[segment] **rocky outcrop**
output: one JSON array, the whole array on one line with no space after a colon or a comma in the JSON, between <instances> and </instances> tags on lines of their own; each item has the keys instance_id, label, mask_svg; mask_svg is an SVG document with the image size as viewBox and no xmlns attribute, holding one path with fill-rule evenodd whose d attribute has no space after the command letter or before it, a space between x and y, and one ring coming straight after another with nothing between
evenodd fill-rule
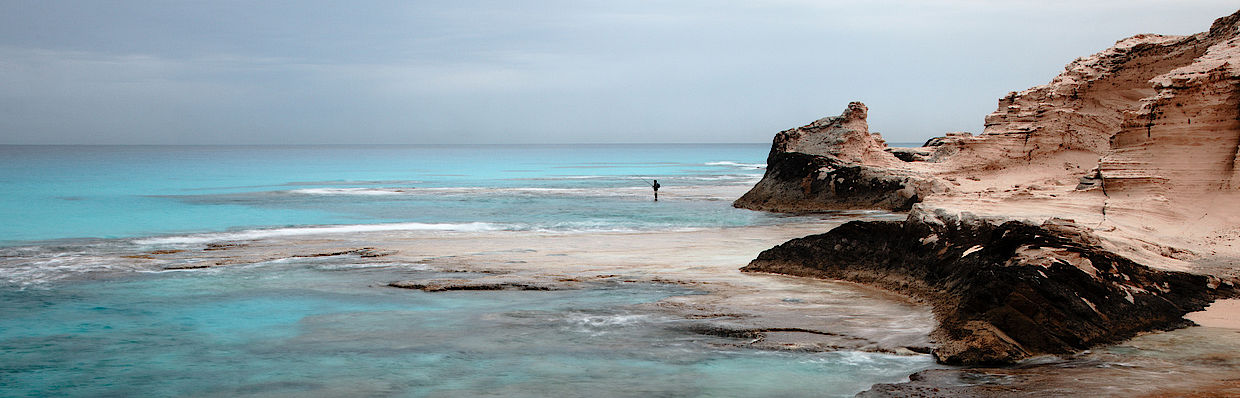
<instances>
[{"instance_id":1,"label":"rocky outcrop","mask_svg":"<svg viewBox=\"0 0 1240 398\"><path fill-rule=\"evenodd\" d=\"M765 175L758 184L733 204L738 207L756 210L791 212L826 210L879 208L905 211L933 188L933 182L914 173L893 169L902 161L888 151L882 138L868 131L866 105L853 101L840 116L820 119L807 125L777 133L768 156Z\"/></svg>"},{"instance_id":2,"label":"rocky outcrop","mask_svg":"<svg viewBox=\"0 0 1240 398\"><path fill-rule=\"evenodd\" d=\"M919 205L904 222L851 222L823 234L795 239L763 252L742 270L845 280L881 287L922 299L932 305L940 324L932 336L938 341L933 355L942 363L963 365L1006 364L1034 355L1068 353L1122 340L1144 331L1176 328L1191 323L1181 318L1185 313L1202 309L1217 296L1235 294L1234 283L1209 276L1154 270L1100 248L1095 237L1070 221L1054 220L1038 225L1017 221L998 222L966 214L924 211Z\"/></svg>"},{"instance_id":3,"label":"rocky outcrop","mask_svg":"<svg viewBox=\"0 0 1240 398\"><path fill-rule=\"evenodd\" d=\"M1096 54L1074 60L1048 84L1009 94L999 100L998 109L986 117L984 133L976 137L949 137L937 146L934 161L955 163L956 170L974 167L999 168L1063 152L1078 151L1104 155L1145 141L1120 136L1136 137L1130 130L1147 136L1146 128L1160 123L1187 125L1187 117L1160 113L1160 104L1199 115L1199 125L1188 128L1199 132L1211 130L1201 112L1186 104L1194 99L1204 100L1212 105L1235 93L1235 83L1213 84L1213 88L1183 91L1189 85L1169 83L1192 81L1184 75L1207 75L1221 64L1236 59L1235 42L1238 13L1219 19L1209 31L1190 36L1138 35L1118 41L1114 46ZM1163 163L1143 158L1142 162L1128 163L1133 157L1124 157L1103 166L1104 175L1148 180L1148 166ZM1235 103L1231 102L1230 112L1208 112L1216 119L1235 118ZM1214 74L1213 83L1229 79L1222 75L1236 76L1235 72ZM1182 141L1192 141L1202 137L1189 134L1180 136ZM1172 91L1179 91L1179 100L1161 100L1173 96ZM1146 145L1145 150L1161 145ZM1232 125L1223 129L1237 130ZM1130 165L1138 166L1129 173ZM1177 145L1174 139L1167 144ZM1174 126L1168 133L1176 133ZM1211 135L1206 141L1217 139Z\"/></svg>"},{"instance_id":4,"label":"rocky outcrop","mask_svg":"<svg viewBox=\"0 0 1240 398\"><path fill-rule=\"evenodd\" d=\"M1068 353L1130 337L1139 332L1184 326L1183 313L1200 309L1219 295L1234 294L1235 287L1219 278L1232 278L1240 264L1240 211L1234 207L1240 188L1240 14L1219 18L1208 31L1188 36L1139 35L1118 41L1112 48L1072 62L1048 84L1005 95L979 135L960 132L931 139L921 148L893 149L867 130L865 106L854 102L844 114L777 134L763 179L734 204L742 208L781 211L848 209L914 210L904 222L852 222L825 233L791 241L763 253L744 269L855 281L920 297L933 305L940 320L935 355L943 362L957 364L1009 363L1032 355ZM1064 218L1088 220L1090 228L1068 221Z\"/></svg>"},{"instance_id":5,"label":"rocky outcrop","mask_svg":"<svg viewBox=\"0 0 1240 398\"><path fill-rule=\"evenodd\" d=\"M1070 63L1049 83L1001 97L996 111L986 116L982 134L954 133L929 140L923 148L886 148L883 140L867 130L864 106L854 102L844 114L778 133L769 156L766 176L748 193L734 203L738 207L760 210L789 211L871 208L901 210L932 196L969 196L991 189L1001 191L1019 185L1034 185L1067 191L1102 188L1109 193L1135 188L1173 194L1212 191L1238 192L1240 185L1236 159L1240 151L1240 12L1217 20L1209 31L1187 36L1138 35L1118 41L1113 47ZM950 183L961 177L983 182L979 184Z\"/></svg>"}]
</instances>

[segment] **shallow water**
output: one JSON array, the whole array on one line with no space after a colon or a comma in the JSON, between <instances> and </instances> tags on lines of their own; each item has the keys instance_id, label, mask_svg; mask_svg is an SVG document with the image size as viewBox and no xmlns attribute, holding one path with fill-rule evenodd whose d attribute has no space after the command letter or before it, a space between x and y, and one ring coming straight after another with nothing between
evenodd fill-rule
<instances>
[{"instance_id":1,"label":"shallow water","mask_svg":"<svg viewBox=\"0 0 1240 398\"><path fill-rule=\"evenodd\" d=\"M1240 330L1208 327L1191 327L1182 329L1139 336L1125 342L1063 358L1050 356L1033 358L1013 367L1006 368L935 369L919 375L918 381L890 389L886 386L879 386L887 395L873 394L864 396L924 396L1083 397L1231 397L1240 391L1237 377L1240 373L1240 352L1234 348L1240 345Z\"/></svg>"},{"instance_id":2,"label":"shallow water","mask_svg":"<svg viewBox=\"0 0 1240 398\"><path fill-rule=\"evenodd\" d=\"M489 228L521 230L628 230L739 226L778 222L780 217L730 208L731 196L716 196L702 188L751 185L763 172L767 145L728 145L369 146L0 146L0 220L0 247L50 240L86 238L117 238L293 226L416 223L433 227L482 224ZM653 204L650 179L661 181L664 200Z\"/></svg>"},{"instance_id":3,"label":"shallow water","mask_svg":"<svg viewBox=\"0 0 1240 398\"><path fill-rule=\"evenodd\" d=\"M335 257L203 270L135 274L102 280L54 284L30 289L0 291L0 394L7 396L480 396L850 396L877 382L898 382L911 373L933 365L930 357L854 352L807 353L761 351L728 347L737 341L692 333L691 322L638 305L675 295L698 294L680 287L654 284L597 284L581 290L541 292L466 292L428 293L384 287L385 282L444 276L409 264L363 265Z\"/></svg>"},{"instance_id":4,"label":"shallow water","mask_svg":"<svg viewBox=\"0 0 1240 398\"><path fill-rule=\"evenodd\" d=\"M653 301L702 294L682 287L647 283L583 283L581 289L562 291L489 291L429 293L385 287L391 281L480 275L441 272L416 264L427 259L483 261L536 271L548 257L589 270L608 259L633 255L624 233L673 240L660 248L645 281L662 275L661 265L691 267L717 263L729 274L771 242L733 232L721 233L746 247L710 249L723 243L693 241L695 235L658 235L670 231L727 231L852 217L849 213L793 217L734 209L729 203L761 176L768 145L720 145L145 147L0 146L0 253L0 396L851 396L877 382L899 382L912 372L934 366L929 356L843 351L821 353L740 349L746 341L700 334L700 321L658 310ZM402 253L375 262L353 256L293 257L374 245L398 247ZM860 313L852 292L805 303L850 302L835 310ZM554 246L554 236L588 236L584 246ZM656 203L645 180L657 178L663 187ZM215 267L173 272L163 268L202 263ZM481 244L488 237L502 237L510 247ZM246 249L212 250L214 243L239 244ZM885 299L873 298L876 313L885 313ZM626 264L610 264L608 273L621 273ZM426 245L452 244L450 251Z\"/></svg>"}]
</instances>

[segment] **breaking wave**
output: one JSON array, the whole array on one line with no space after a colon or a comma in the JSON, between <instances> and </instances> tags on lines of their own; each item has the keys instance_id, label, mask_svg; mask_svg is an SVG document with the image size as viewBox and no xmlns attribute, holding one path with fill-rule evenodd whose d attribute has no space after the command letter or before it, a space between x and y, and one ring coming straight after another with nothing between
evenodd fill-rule
<instances>
[{"instance_id":1,"label":"breaking wave","mask_svg":"<svg viewBox=\"0 0 1240 398\"><path fill-rule=\"evenodd\" d=\"M742 163L730 161L716 161L714 162L708 162L704 165L715 166L729 166L747 169L765 169L767 164L746 163Z\"/></svg>"},{"instance_id":2,"label":"breaking wave","mask_svg":"<svg viewBox=\"0 0 1240 398\"><path fill-rule=\"evenodd\" d=\"M506 225L484 222L474 222L470 223L396 223L320 226L247 230L234 232L210 233L177 236L144 238L132 240L133 244L146 245L161 245L200 244L223 241L244 240L327 234L371 232L404 231L448 231L471 232L491 231L509 229Z\"/></svg>"}]
</instances>

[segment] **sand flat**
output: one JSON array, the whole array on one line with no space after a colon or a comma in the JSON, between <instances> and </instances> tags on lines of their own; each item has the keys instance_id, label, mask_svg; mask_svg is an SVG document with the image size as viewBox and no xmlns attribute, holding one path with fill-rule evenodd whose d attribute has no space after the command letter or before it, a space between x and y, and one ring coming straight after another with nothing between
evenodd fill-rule
<instances>
[{"instance_id":1,"label":"sand flat","mask_svg":"<svg viewBox=\"0 0 1240 398\"><path fill-rule=\"evenodd\" d=\"M1233 329L1240 330L1240 299L1227 299L1223 300L1218 300L1213 303L1204 310L1187 314L1186 318L1195 322L1204 327L1212 327Z\"/></svg>"}]
</instances>

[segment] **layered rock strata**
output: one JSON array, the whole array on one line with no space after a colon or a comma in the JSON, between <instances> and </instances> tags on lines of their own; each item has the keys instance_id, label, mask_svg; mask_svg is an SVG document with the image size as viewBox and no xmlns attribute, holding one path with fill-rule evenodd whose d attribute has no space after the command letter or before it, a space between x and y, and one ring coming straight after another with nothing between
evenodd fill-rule
<instances>
[{"instance_id":1,"label":"layered rock strata","mask_svg":"<svg viewBox=\"0 0 1240 398\"><path fill-rule=\"evenodd\" d=\"M1142 99L1138 108L1124 113L1123 120L1111 142L1111 150L1102 158L1098 169L1106 187L1113 190L1161 188L1163 192L1194 193L1206 191L1235 191L1240 188L1236 164L1240 148L1240 39L1237 35L1237 23L1240 13L1218 20L1206 37L1200 41L1213 44L1201 55L1188 64L1174 69L1150 80L1155 93Z\"/></svg>"},{"instance_id":2,"label":"layered rock strata","mask_svg":"<svg viewBox=\"0 0 1240 398\"><path fill-rule=\"evenodd\" d=\"M855 102L840 116L828 118L776 134L763 180L733 204L738 207L772 211L803 211L863 208L905 210L913 204L936 197L948 199L1023 186L1033 186L1066 192L1097 189L1108 195L1130 189L1175 197L1204 192L1237 192L1240 188L1236 159L1240 151L1240 12L1217 20L1209 31L1187 36L1143 34L1120 40L1111 48L1070 62L1062 73L1046 84L1001 97L996 111L985 117L985 130L980 134L954 133L929 140L922 149L887 148L881 137L868 131L865 106Z\"/></svg>"},{"instance_id":3,"label":"layered rock strata","mask_svg":"<svg viewBox=\"0 0 1240 398\"><path fill-rule=\"evenodd\" d=\"M1032 355L1068 353L1124 339L1138 333L1190 324L1181 317L1220 296L1233 295L1240 272L1240 174L1240 12L1218 19L1208 31L1189 36L1137 35L1099 53L1073 61L1050 83L1004 96L979 135L958 132L929 140L922 148L887 148L881 137L868 131L865 106L854 102L844 114L777 134L763 179L734 205L757 210L794 211L841 209L915 209L905 222L849 223L827 233L793 240L763 253L744 269L855 281L913 295L934 305L938 319L936 358L952 364L1010 363Z\"/></svg>"},{"instance_id":4,"label":"layered rock strata","mask_svg":"<svg viewBox=\"0 0 1240 398\"><path fill-rule=\"evenodd\" d=\"M886 149L886 144L878 134L871 134L868 130L866 105L853 101L840 116L823 118L807 125L777 133L768 156L766 173L758 184L735 202L734 206L758 210L789 212L876 208L896 210L907 210L933 189L933 183L914 172L901 172L894 168L903 162Z\"/></svg>"},{"instance_id":5,"label":"layered rock strata","mask_svg":"<svg viewBox=\"0 0 1240 398\"><path fill-rule=\"evenodd\" d=\"M967 213L957 216L944 211L928 212L918 206L904 222L882 221L867 222L853 221L823 234L795 239L763 252L742 270L844 280L880 287L924 300L932 305L940 324L932 335L938 342L933 354L942 363L962 365L1008 364L1038 354L1063 354L1125 339L1144 331L1177 328L1191 323L1181 318L1185 313L1202 309L1219 295L1235 295L1234 283L1209 276L1154 270L1098 247L1095 237L1066 220L1051 220L1040 225L1016 221L1001 222L979 218Z\"/></svg>"}]
</instances>

